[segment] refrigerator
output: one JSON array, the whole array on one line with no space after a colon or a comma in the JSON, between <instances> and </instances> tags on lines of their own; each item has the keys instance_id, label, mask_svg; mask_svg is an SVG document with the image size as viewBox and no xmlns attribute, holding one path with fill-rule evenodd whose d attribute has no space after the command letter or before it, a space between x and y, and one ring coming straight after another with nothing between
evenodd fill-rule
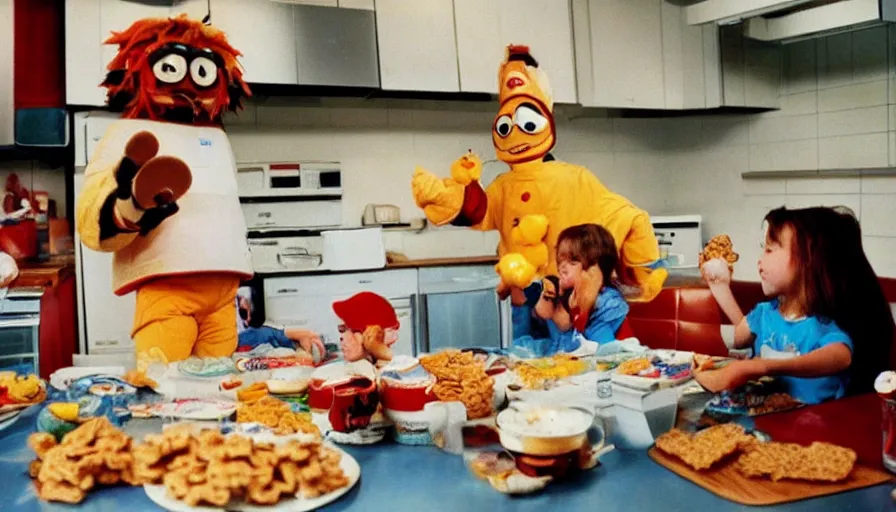
<instances>
[{"instance_id":1,"label":"refrigerator","mask_svg":"<svg viewBox=\"0 0 896 512\"><path fill-rule=\"evenodd\" d=\"M96 252L81 245L75 218L75 258L77 278L77 303L79 334L79 354L75 355L75 366L92 366L121 365L134 367L134 345L130 335L135 311L135 293L119 297L113 293L112 276L112 254ZM90 158L109 125L118 119L118 115L107 112L75 112L73 124L75 151L74 198L76 205L84 183L84 173Z\"/></svg>"}]
</instances>

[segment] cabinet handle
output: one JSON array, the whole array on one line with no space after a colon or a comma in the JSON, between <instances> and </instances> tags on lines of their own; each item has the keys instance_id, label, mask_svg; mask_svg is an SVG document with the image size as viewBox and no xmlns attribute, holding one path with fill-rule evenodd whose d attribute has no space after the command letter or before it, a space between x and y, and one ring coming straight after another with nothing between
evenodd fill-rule
<instances>
[{"instance_id":1,"label":"cabinet handle","mask_svg":"<svg viewBox=\"0 0 896 512\"><path fill-rule=\"evenodd\" d=\"M372 282L372 280L363 279L358 281L360 285L361 284L371 284Z\"/></svg>"}]
</instances>

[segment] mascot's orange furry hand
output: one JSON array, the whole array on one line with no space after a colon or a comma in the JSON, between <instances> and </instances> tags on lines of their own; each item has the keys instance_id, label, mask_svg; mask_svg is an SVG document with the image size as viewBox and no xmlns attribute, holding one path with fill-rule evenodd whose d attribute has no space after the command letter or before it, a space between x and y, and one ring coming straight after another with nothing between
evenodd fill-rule
<instances>
[{"instance_id":1,"label":"mascot's orange furry hand","mask_svg":"<svg viewBox=\"0 0 896 512\"><path fill-rule=\"evenodd\" d=\"M440 179L436 175L417 167L412 182L412 191L416 203L424 212L427 218L434 224L438 226L448 224L457 217L461 210L464 200L464 185L452 179Z\"/></svg>"},{"instance_id":2,"label":"mascot's orange furry hand","mask_svg":"<svg viewBox=\"0 0 896 512\"><path fill-rule=\"evenodd\" d=\"M180 159L168 156L157 156L159 145L158 141L151 133L143 131L131 137L126 146L125 154L116 172L117 189L115 193L115 209L116 223L125 230L138 231L144 235L156 227L163 221L178 211L177 200L188 191L192 182L192 175L187 165Z\"/></svg>"}]
</instances>

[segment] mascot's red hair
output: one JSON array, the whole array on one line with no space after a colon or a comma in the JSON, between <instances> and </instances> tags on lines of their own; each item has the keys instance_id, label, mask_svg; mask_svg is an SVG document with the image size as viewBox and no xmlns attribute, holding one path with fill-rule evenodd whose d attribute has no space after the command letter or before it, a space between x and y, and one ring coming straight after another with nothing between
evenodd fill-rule
<instances>
[{"instance_id":1,"label":"mascot's red hair","mask_svg":"<svg viewBox=\"0 0 896 512\"><path fill-rule=\"evenodd\" d=\"M241 54L228 43L222 31L182 15L176 18L139 20L125 31L114 33L104 43L118 45L120 50L108 66L109 73L103 85L107 87L110 107L124 112L124 117L160 120L198 124L219 124L221 115L226 111L235 111L241 108L243 98L252 95L242 76L242 69L236 58Z\"/></svg>"},{"instance_id":2,"label":"mascot's red hair","mask_svg":"<svg viewBox=\"0 0 896 512\"><path fill-rule=\"evenodd\" d=\"M241 54L228 43L222 31L184 17L139 20L106 41L119 47L104 83L111 109L123 112L122 119L111 125L98 145L85 172L85 184L78 199L76 224L83 244L91 249L113 253L113 287L118 296L136 291L136 313L132 333L140 368L152 362L171 362L191 357L230 356L237 347L236 293L239 282L252 276L251 260L246 242L246 228L237 192L235 161L220 119L225 112L238 110L250 92L236 58Z\"/></svg>"}]
</instances>

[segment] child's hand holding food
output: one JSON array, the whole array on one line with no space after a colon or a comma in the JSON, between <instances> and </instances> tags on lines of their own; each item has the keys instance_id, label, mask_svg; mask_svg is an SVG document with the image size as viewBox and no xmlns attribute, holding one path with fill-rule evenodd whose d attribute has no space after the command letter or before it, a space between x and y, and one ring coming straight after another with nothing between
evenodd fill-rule
<instances>
[{"instance_id":1,"label":"child's hand holding food","mask_svg":"<svg viewBox=\"0 0 896 512\"><path fill-rule=\"evenodd\" d=\"M719 369L700 371L695 372L694 378L703 388L711 392L716 393L726 390L735 389L744 386L749 382L760 378L768 374L768 370L762 359L748 359L750 360L734 361Z\"/></svg>"}]
</instances>

